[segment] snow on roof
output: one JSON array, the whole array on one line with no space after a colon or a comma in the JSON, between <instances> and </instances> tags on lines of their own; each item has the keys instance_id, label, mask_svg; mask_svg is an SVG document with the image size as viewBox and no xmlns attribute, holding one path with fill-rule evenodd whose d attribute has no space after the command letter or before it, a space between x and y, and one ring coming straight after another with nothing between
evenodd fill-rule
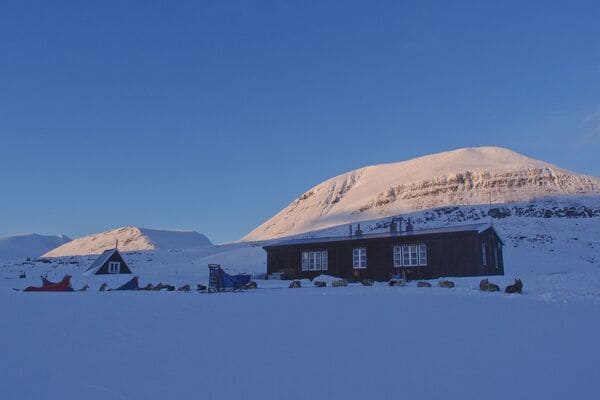
<instances>
[{"instance_id":1,"label":"snow on roof","mask_svg":"<svg viewBox=\"0 0 600 400\"><path fill-rule=\"evenodd\" d=\"M375 239L379 238L396 237L412 237L431 234L456 233L459 232L474 232L481 233L492 227L488 222L484 224L478 224L462 225L438 228L433 228L399 232L395 233L387 232L368 234L348 236L320 237L310 238L302 238L286 240L277 242L264 246L264 248L282 246L302 244L321 243L328 243L351 240Z\"/></svg>"},{"instance_id":2,"label":"snow on roof","mask_svg":"<svg viewBox=\"0 0 600 400\"><path fill-rule=\"evenodd\" d=\"M94 262L84 273L84 275L89 275L93 274L98 271L97 270L103 266L114 253L119 251L115 248L113 249L109 249L104 251Z\"/></svg>"}]
</instances>

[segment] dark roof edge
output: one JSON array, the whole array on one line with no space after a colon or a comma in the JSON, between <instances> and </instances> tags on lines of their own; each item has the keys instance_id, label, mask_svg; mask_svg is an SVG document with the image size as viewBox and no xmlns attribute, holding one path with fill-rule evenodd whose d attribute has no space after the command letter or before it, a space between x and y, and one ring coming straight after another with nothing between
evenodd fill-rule
<instances>
[{"instance_id":1,"label":"dark roof edge","mask_svg":"<svg viewBox=\"0 0 600 400\"><path fill-rule=\"evenodd\" d=\"M415 230L409 232L405 231L396 233L384 232L365 234L358 236L328 236L312 238L303 238L287 239L261 246L265 249L273 247L292 245L312 244L325 243L323 242L332 243L353 240L375 239L393 237L404 238L408 238L422 235L451 233L472 232L481 233L494 227L489 223L461 225L437 228L431 228Z\"/></svg>"}]
</instances>

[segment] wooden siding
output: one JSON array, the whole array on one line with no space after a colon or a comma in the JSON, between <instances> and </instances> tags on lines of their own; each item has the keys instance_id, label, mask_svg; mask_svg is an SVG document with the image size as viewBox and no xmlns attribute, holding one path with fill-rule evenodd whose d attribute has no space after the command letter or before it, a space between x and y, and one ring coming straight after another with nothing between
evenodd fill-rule
<instances>
[{"instance_id":1,"label":"wooden siding","mask_svg":"<svg viewBox=\"0 0 600 400\"><path fill-rule=\"evenodd\" d=\"M324 274L359 280L369 278L379 281L389 280L394 273L393 260L393 245L425 244L427 248L427 266L396 268L396 272L405 271L408 279L432 279L447 276L503 275L502 243L492 228L479 234L475 231L422 235L411 237L356 238L350 238L332 242L266 246L267 256L267 273L283 272L288 279L311 278ZM302 252L328 250L328 269L324 271L302 271ZM353 249L361 247L367 248L367 269L353 269ZM486 243L489 248L487 252L487 265L483 266L482 243ZM495 261L497 251L498 265Z\"/></svg>"}]
</instances>

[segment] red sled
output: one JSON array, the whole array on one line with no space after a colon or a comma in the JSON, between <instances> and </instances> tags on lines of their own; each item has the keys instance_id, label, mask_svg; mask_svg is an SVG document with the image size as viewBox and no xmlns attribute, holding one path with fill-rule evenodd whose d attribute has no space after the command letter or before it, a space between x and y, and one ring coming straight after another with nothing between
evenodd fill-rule
<instances>
[{"instance_id":1,"label":"red sled","mask_svg":"<svg viewBox=\"0 0 600 400\"><path fill-rule=\"evenodd\" d=\"M42 287L29 286L22 291L29 292L69 292L73 291L70 280L71 279L71 275L65 275L63 279L59 282L54 283L42 277Z\"/></svg>"}]
</instances>

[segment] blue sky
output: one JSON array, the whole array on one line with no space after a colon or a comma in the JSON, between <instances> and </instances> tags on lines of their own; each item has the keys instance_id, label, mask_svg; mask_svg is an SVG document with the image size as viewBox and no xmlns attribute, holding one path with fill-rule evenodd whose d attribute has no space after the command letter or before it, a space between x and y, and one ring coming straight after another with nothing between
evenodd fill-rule
<instances>
[{"instance_id":1,"label":"blue sky","mask_svg":"<svg viewBox=\"0 0 600 400\"><path fill-rule=\"evenodd\" d=\"M238 239L314 185L334 175L365 165L402 160L425 154L467 146L499 145L577 172L600 176L600 2L483 2L317 1L313 2L207 1L150 2L146 1L60 2L2 1L0 9L0 236L21 232L60 233L76 236L125 225L196 229L218 242Z\"/></svg>"}]
</instances>

